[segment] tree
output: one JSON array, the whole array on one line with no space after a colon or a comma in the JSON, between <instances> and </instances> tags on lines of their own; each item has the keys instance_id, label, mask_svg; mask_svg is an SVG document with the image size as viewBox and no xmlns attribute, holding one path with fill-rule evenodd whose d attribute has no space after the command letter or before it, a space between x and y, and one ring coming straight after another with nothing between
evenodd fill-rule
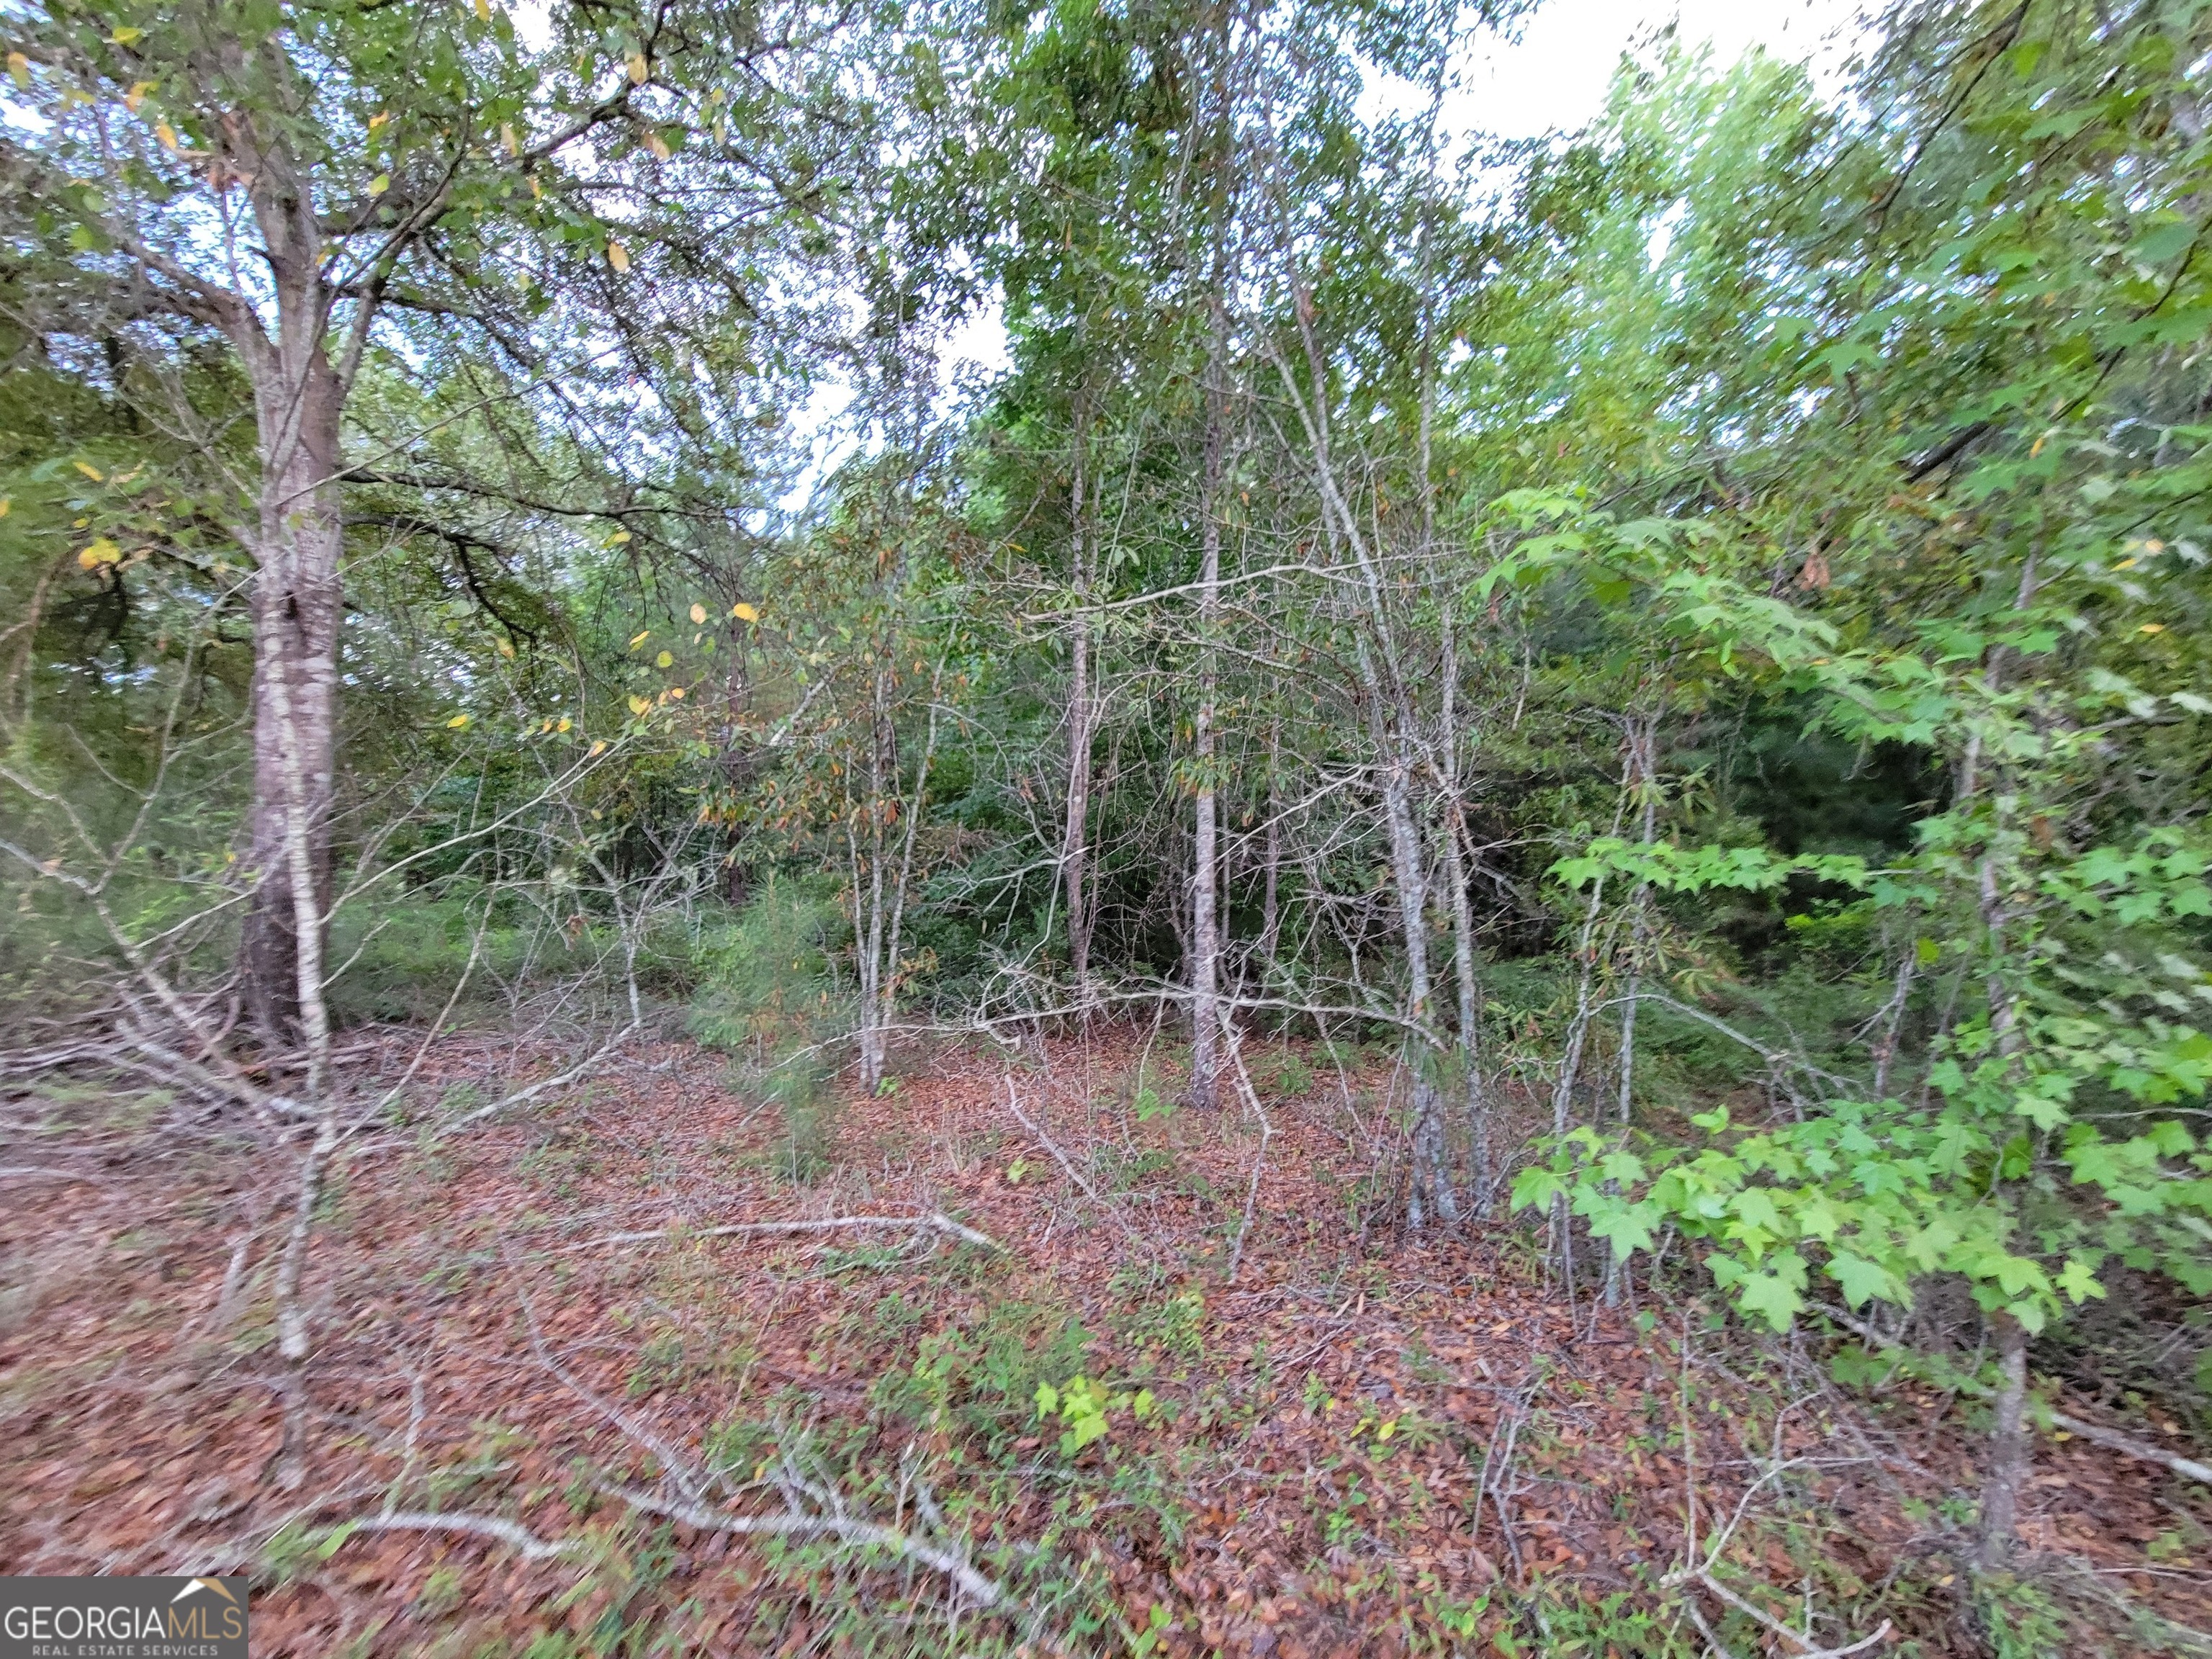
<instances>
[{"instance_id":1,"label":"tree","mask_svg":"<svg viewBox=\"0 0 2212 1659\"><path fill-rule=\"evenodd\" d=\"M125 331L160 317L227 342L251 390L256 465L223 508L254 567L253 789L241 873L252 891L239 945L240 989L266 1041L305 1040L316 1092L328 1043L322 947L331 896L346 483L466 491L469 480L411 476L388 460L411 456L428 433L382 433L365 459L347 454L349 410L382 340L398 362L445 361L441 339L477 349L498 397L542 400L577 422L592 418L575 389L607 357L633 375L659 366L620 325L608 338L596 302L636 266L679 326L702 275L728 295L727 240L750 241L749 219L822 216L827 188L782 178L776 163L811 179L817 130L789 119L814 70L779 79L779 61L802 55L799 15L734 21L664 8L562 20L554 39L533 46L503 9L366 4L316 9L198 0L178 5L51 8L12 58L15 76L49 122L40 138L4 141L12 211L82 328ZM660 235L680 215L662 184L686 172L710 172L708 214L685 213L684 234ZM781 149L763 158L746 154L762 133L781 133Z\"/></svg>"}]
</instances>

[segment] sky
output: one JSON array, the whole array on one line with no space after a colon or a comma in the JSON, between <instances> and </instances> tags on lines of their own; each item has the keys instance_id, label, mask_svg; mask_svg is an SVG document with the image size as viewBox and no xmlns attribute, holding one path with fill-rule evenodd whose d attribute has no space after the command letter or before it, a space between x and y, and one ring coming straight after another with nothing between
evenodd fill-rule
<instances>
[{"instance_id":1,"label":"sky","mask_svg":"<svg viewBox=\"0 0 2212 1659\"><path fill-rule=\"evenodd\" d=\"M1710 44L1717 64L1731 64L1755 45L1780 58L1814 63L1817 80L1833 81L1855 40L1861 0L1549 0L1522 27L1517 41L1486 34L1473 42L1459 94L1448 99L1444 120L1455 131L1483 130L1501 137L1521 138L1579 129L1601 114L1612 76L1623 52L1639 51L1671 21L1684 45Z\"/></svg>"}]
</instances>

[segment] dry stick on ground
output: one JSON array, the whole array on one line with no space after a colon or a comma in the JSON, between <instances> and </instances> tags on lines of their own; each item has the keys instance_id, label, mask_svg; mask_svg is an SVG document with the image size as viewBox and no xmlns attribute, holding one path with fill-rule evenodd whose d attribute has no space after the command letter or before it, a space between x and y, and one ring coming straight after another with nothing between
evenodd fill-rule
<instances>
[{"instance_id":1,"label":"dry stick on ground","mask_svg":"<svg viewBox=\"0 0 2212 1659\"><path fill-rule=\"evenodd\" d=\"M583 1249L653 1242L669 1238L697 1239L760 1234L804 1234L850 1230L933 1231L1000 1254L1008 1253L1006 1246L986 1234L956 1221L939 1212L910 1217L846 1217L812 1220L773 1221L723 1224L694 1230L671 1228L614 1234L569 1248Z\"/></svg>"},{"instance_id":2,"label":"dry stick on ground","mask_svg":"<svg viewBox=\"0 0 2212 1659\"><path fill-rule=\"evenodd\" d=\"M517 1272L514 1279L533 1350L543 1366L558 1381L592 1407L629 1437L652 1452L661 1463L665 1478L673 1482L686 1498L696 1501L702 1496L700 1483L684 1460L667 1443L623 1411L592 1391L555 1358L545 1340L527 1290Z\"/></svg>"},{"instance_id":3,"label":"dry stick on ground","mask_svg":"<svg viewBox=\"0 0 2212 1659\"><path fill-rule=\"evenodd\" d=\"M890 1527L842 1515L812 1515L796 1511L763 1516L729 1515L696 1502L681 1502L623 1487L603 1485L598 1489L635 1508L707 1531L719 1531L736 1535L833 1539L851 1547L880 1547L921 1563L947 1577L981 1608L991 1611L1028 1611L1025 1606L955 1550L929 1544Z\"/></svg>"},{"instance_id":4,"label":"dry stick on ground","mask_svg":"<svg viewBox=\"0 0 2212 1659\"><path fill-rule=\"evenodd\" d=\"M1499 1411L1478 1479L1474 1536L1479 1539L1480 1501L1486 1493L1490 1498L1516 1580L1523 1571L1522 1555L1510 1522L1504 1488L1504 1478L1511 1466L1517 1434L1534 1392L1533 1385L1518 1390L1499 1390ZM1498 1457L1500 1431L1505 1435L1503 1458ZM1510 1416L1504 1401L1510 1400Z\"/></svg>"},{"instance_id":5,"label":"dry stick on ground","mask_svg":"<svg viewBox=\"0 0 2212 1659\"><path fill-rule=\"evenodd\" d=\"M496 1517L463 1513L442 1514L394 1511L344 1522L333 1531L337 1534L408 1531L456 1533L487 1538L510 1546L527 1561L583 1553L589 1547L579 1540L550 1541L540 1539L518 1523Z\"/></svg>"},{"instance_id":6,"label":"dry stick on ground","mask_svg":"<svg viewBox=\"0 0 2212 1659\"><path fill-rule=\"evenodd\" d=\"M2118 1431L2052 1409L2045 1413L2051 1426L2124 1455L2163 1467L2177 1475L2212 1485L2212 1467L2178 1455ZM1903 1346L1880 1334L1869 1326L1832 1308L1822 1306L1818 1310L1832 1322L1881 1348L1897 1348ZM1971 1378L1951 1379L1954 1387L1983 1399L1991 1398L1996 1390Z\"/></svg>"},{"instance_id":7,"label":"dry stick on ground","mask_svg":"<svg viewBox=\"0 0 2212 1659\"><path fill-rule=\"evenodd\" d=\"M1011 1073L1004 1079L1010 1110L1029 1133L1042 1146L1073 1183L1105 1212L1110 1213L1133 1241L1146 1243L1122 1211L1103 1197L1044 1131L1027 1116L1019 1106Z\"/></svg>"},{"instance_id":8,"label":"dry stick on ground","mask_svg":"<svg viewBox=\"0 0 2212 1659\"><path fill-rule=\"evenodd\" d=\"M1722 1584L1708 1571L1700 1570L1689 1577L1722 1601L1786 1640L1796 1650L1796 1659L1843 1659L1883 1644L1893 1628L1891 1621L1885 1619L1875 1632L1844 1646L1815 1649L1807 1638ZM1717 1650L1726 1653L1692 1601L1686 1600L1683 1605L1694 1624Z\"/></svg>"},{"instance_id":9,"label":"dry stick on ground","mask_svg":"<svg viewBox=\"0 0 2212 1659\"><path fill-rule=\"evenodd\" d=\"M1261 1125L1261 1142L1256 1152L1243 1214L1228 1267L1225 1283L1234 1286L1238 1275L1242 1256L1254 1216L1258 1188L1265 1167L1268 1146L1273 1136L1272 1123L1263 1108L1242 1057L1241 1033L1229 1022L1225 1007L1221 1017L1224 1045L1245 1101Z\"/></svg>"}]
</instances>

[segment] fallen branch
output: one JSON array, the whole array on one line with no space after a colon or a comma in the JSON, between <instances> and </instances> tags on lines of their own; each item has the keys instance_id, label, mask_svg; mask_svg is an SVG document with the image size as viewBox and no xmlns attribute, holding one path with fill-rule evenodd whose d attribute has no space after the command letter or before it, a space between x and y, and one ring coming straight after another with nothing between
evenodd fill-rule
<instances>
[{"instance_id":1,"label":"fallen branch","mask_svg":"<svg viewBox=\"0 0 2212 1659\"><path fill-rule=\"evenodd\" d=\"M532 1349L546 1371L598 1411L633 1441L652 1452L661 1464L665 1474L689 1498L697 1498L702 1487L683 1458L664 1441L619 1408L594 1392L556 1358L545 1340L529 1294L518 1273L514 1283Z\"/></svg>"},{"instance_id":2,"label":"fallen branch","mask_svg":"<svg viewBox=\"0 0 2212 1659\"><path fill-rule=\"evenodd\" d=\"M623 1046L643 1028L635 1018L612 1036L600 1048L578 1064L554 1076L517 1091L428 1131L428 1139L441 1139L484 1120L524 1104L547 1093L567 1086L598 1066Z\"/></svg>"},{"instance_id":3,"label":"fallen branch","mask_svg":"<svg viewBox=\"0 0 2212 1659\"><path fill-rule=\"evenodd\" d=\"M1721 1601L1787 1640L1797 1651L1796 1659L1845 1659L1883 1643L1893 1630L1892 1622L1886 1618L1873 1634L1842 1647L1814 1648L1808 1637L1796 1631L1722 1584L1709 1571L1700 1570L1690 1574L1670 1574L1666 1583L1695 1582L1716 1595ZM1686 1601L1684 1605L1700 1631L1717 1649L1720 1644L1698 1614L1693 1603Z\"/></svg>"},{"instance_id":4,"label":"fallen branch","mask_svg":"<svg viewBox=\"0 0 2212 1659\"><path fill-rule=\"evenodd\" d=\"M1262 1133L1255 1158L1240 1224L1233 1245L1224 1283L1236 1284L1246 1242L1254 1218L1257 1195L1267 1160L1267 1151L1273 1134L1273 1126L1263 1107L1241 1055L1241 1034L1224 1012L1221 1020L1224 1040L1241 1091L1249 1109L1258 1117Z\"/></svg>"},{"instance_id":5,"label":"fallen branch","mask_svg":"<svg viewBox=\"0 0 2212 1659\"><path fill-rule=\"evenodd\" d=\"M669 1228L614 1234L572 1247L580 1249L647 1243L670 1238L698 1239L761 1234L799 1234L853 1230L934 1231L995 1252L1007 1253L1006 1245L938 1212L911 1217L848 1217L810 1220L774 1221L723 1224L695 1230Z\"/></svg>"},{"instance_id":6,"label":"fallen branch","mask_svg":"<svg viewBox=\"0 0 2212 1659\"><path fill-rule=\"evenodd\" d=\"M1004 1079L1011 1112L1024 1127L1050 1155L1071 1181L1099 1207L1111 1214L1132 1238L1142 1242L1141 1237L1121 1210L1102 1196L1048 1134L1024 1114L1019 1105L1011 1073Z\"/></svg>"},{"instance_id":7,"label":"fallen branch","mask_svg":"<svg viewBox=\"0 0 2212 1659\"><path fill-rule=\"evenodd\" d=\"M496 1517L466 1514L441 1514L397 1512L345 1522L332 1530L335 1534L400 1531L459 1533L492 1540L509 1546L528 1561L581 1553L587 1547L578 1540L551 1541L540 1539L518 1523Z\"/></svg>"},{"instance_id":8,"label":"fallen branch","mask_svg":"<svg viewBox=\"0 0 2212 1659\"><path fill-rule=\"evenodd\" d=\"M2121 1431L2038 1404L2034 1407L2052 1427L2130 1456L2161 1466L2179 1476L2212 1485L2212 1466L2180 1455ZM1894 1349L1903 1346L1878 1334L1872 1328L1836 1309L1822 1306L1818 1310L1834 1322L1879 1347ZM1962 1377L1952 1380L1960 1390L1984 1400L1992 1397L1996 1390L1973 1379Z\"/></svg>"},{"instance_id":9,"label":"fallen branch","mask_svg":"<svg viewBox=\"0 0 2212 1659\"><path fill-rule=\"evenodd\" d=\"M849 1517L790 1512L765 1516L731 1515L695 1503L667 1498L628 1488L602 1485L599 1490L634 1507L700 1529L738 1535L833 1539L850 1547L879 1547L915 1560L945 1576L985 1610L1021 1611L1022 1604L956 1551L927 1543L895 1528Z\"/></svg>"}]
</instances>

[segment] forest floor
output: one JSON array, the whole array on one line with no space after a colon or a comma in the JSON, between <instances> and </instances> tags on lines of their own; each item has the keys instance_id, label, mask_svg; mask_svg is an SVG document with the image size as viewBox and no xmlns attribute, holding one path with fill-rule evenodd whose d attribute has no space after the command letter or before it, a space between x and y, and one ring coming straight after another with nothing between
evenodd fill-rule
<instances>
[{"instance_id":1,"label":"forest floor","mask_svg":"<svg viewBox=\"0 0 2212 1659\"><path fill-rule=\"evenodd\" d=\"M632 1051L585 1085L447 1138L437 1126L558 1057L463 1035L436 1047L422 1121L360 1144L325 1198L307 1279L317 1340L306 1372L306 1479L276 1480L289 1383L270 1332L269 1286L293 1191L291 1164L147 1097L49 1085L9 1103L0 1187L0 1559L14 1574L237 1571L255 1576L254 1652L260 1656L1056 1652L1318 1656L1426 1653L1790 1654L1888 1633L1869 1653L2203 1651L2179 1628L2212 1620L2212 1506L2204 1490L2081 1443L2042 1439L2025 1510L2021 1573L1979 1580L1962 1568L1981 1437L1972 1403L1907 1379L1844 1392L1814 1345L1720 1332L1688 1303L1569 1306L1519 1225L1409 1239L1367 1181L1389 1115L1381 1082L1269 1044L1249 1055L1264 1110L1181 1111L1138 1032L1012 1055L954 1047L909 1060L891 1093L845 1101L811 1147L729 1085L722 1059L681 1042ZM404 1064L408 1033L355 1034L345 1062L363 1077ZM1663 1583L1684 1561L1691 1501L1711 1585ZM714 1234L761 1222L895 1223ZM784 1517L788 1536L744 1537L745 1517Z\"/></svg>"}]
</instances>

